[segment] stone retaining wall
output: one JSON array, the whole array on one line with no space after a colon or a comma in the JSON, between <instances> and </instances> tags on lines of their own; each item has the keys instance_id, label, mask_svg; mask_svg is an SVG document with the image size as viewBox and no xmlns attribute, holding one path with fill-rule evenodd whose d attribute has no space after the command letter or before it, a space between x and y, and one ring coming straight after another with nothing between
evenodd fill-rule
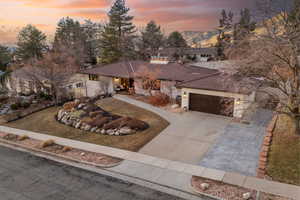
<instances>
[{"instance_id":1,"label":"stone retaining wall","mask_svg":"<svg viewBox=\"0 0 300 200\"><path fill-rule=\"evenodd\" d=\"M275 129L278 117L278 115L274 115L274 116L269 124L266 129L266 132L262 147L261 152L259 158L259 163L257 171L257 177L262 178L264 178L266 174L266 171L268 159L268 155L270 150L270 146L271 146L274 129Z\"/></svg>"}]
</instances>

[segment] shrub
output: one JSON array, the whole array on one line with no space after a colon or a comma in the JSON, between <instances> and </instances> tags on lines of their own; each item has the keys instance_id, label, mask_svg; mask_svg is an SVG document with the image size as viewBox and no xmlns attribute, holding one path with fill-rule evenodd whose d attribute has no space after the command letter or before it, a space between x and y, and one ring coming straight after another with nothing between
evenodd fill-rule
<instances>
[{"instance_id":1,"label":"shrub","mask_svg":"<svg viewBox=\"0 0 300 200\"><path fill-rule=\"evenodd\" d=\"M76 110L76 111L70 113L70 116L76 118L81 118L82 115L87 113L83 112L85 111L80 110Z\"/></svg>"},{"instance_id":2,"label":"shrub","mask_svg":"<svg viewBox=\"0 0 300 200\"><path fill-rule=\"evenodd\" d=\"M149 126L147 123L146 123L140 120L134 119L132 119L126 123L126 126L130 127L131 129L138 130L144 130L150 127Z\"/></svg>"},{"instance_id":3,"label":"shrub","mask_svg":"<svg viewBox=\"0 0 300 200\"><path fill-rule=\"evenodd\" d=\"M55 144L54 140L50 140L52 139L48 140L47 140L40 143L40 148L45 148L51 146Z\"/></svg>"},{"instance_id":4,"label":"shrub","mask_svg":"<svg viewBox=\"0 0 300 200\"><path fill-rule=\"evenodd\" d=\"M91 124L94 120L90 117L84 117L81 121L82 123Z\"/></svg>"},{"instance_id":5,"label":"shrub","mask_svg":"<svg viewBox=\"0 0 300 200\"><path fill-rule=\"evenodd\" d=\"M10 105L12 106L10 106L12 110L16 110L20 108L20 105L17 103L13 104Z\"/></svg>"},{"instance_id":6,"label":"shrub","mask_svg":"<svg viewBox=\"0 0 300 200\"><path fill-rule=\"evenodd\" d=\"M54 98L52 96L43 92L42 92L40 93L39 94L39 98L46 100L50 100L50 101Z\"/></svg>"},{"instance_id":7,"label":"shrub","mask_svg":"<svg viewBox=\"0 0 300 200\"><path fill-rule=\"evenodd\" d=\"M100 108L94 104L90 104L92 103L88 104L83 108L84 111L88 113L100 110Z\"/></svg>"},{"instance_id":8,"label":"shrub","mask_svg":"<svg viewBox=\"0 0 300 200\"><path fill-rule=\"evenodd\" d=\"M72 109L76 107L76 103L74 102L67 102L69 103L65 103L63 106L63 109L67 111L71 111Z\"/></svg>"},{"instance_id":9,"label":"shrub","mask_svg":"<svg viewBox=\"0 0 300 200\"><path fill-rule=\"evenodd\" d=\"M103 128L106 130L111 129L121 128L121 127L125 126L127 122L131 120L131 118L127 117L124 117L114 120L107 124L105 124Z\"/></svg>"},{"instance_id":10,"label":"shrub","mask_svg":"<svg viewBox=\"0 0 300 200\"><path fill-rule=\"evenodd\" d=\"M102 110L98 110L100 111L90 112L89 115L92 119L93 118L97 116L102 116L103 112Z\"/></svg>"},{"instance_id":11,"label":"shrub","mask_svg":"<svg viewBox=\"0 0 300 200\"><path fill-rule=\"evenodd\" d=\"M99 127L98 128L104 127L103 126L110 121L110 118L106 117L101 117L103 118L99 118L93 119L95 120L88 125Z\"/></svg>"},{"instance_id":12,"label":"shrub","mask_svg":"<svg viewBox=\"0 0 300 200\"><path fill-rule=\"evenodd\" d=\"M26 135L21 135L23 136L19 136L18 139L19 141L23 141L27 139L28 139L30 138Z\"/></svg>"},{"instance_id":13,"label":"shrub","mask_svg":"<svg viewBox=\"0 0 300 200\"><path fill-rule=\"evenodd\" d=\"M21 105L21 107L26 108L30 107L30 103L28 102L23 102Z\"/></svg>"},{"instance_id":14,"label":"shrub","mask_svg":"<svg viewBox=\"0 0 300 200\"><path fill-rule=\"evenodd\" d=\"M155 106L165 106L169 104L170 103L170 99L168 95L161 93L158 94L154 96L150 96L149 99L149 103Z\"/></svg>"},{"instance_id":15,"label":"shrub","mask_svg":"<svg viewBox=\"0 0 300 200\"><path fill-rule=\"evenodd\" d=\"M64 152L68 152L72 150L72 148L67 146L64 146L62 150Z\"/></svg>"}]
</instances>

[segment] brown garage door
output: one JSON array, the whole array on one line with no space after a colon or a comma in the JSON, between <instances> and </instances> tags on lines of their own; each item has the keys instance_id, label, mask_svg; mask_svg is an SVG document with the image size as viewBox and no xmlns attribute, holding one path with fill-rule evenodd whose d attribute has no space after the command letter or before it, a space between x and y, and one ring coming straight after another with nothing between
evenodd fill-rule
<instances>
[{"instance_id":1,"label":"brown garage door","mask_svg":"<svg viewBox=\"0 0 300 200\"><path fill-rule=\"evenodd\" d=\"M196 111L208 113L220 115L231 116L233 115L233 113L234 99L221 97L217 96L205 95L199 94L195 94L191 93L190 96L189 103L190 101L189 109L193 111Z\"/></svg>"}]
</instances>

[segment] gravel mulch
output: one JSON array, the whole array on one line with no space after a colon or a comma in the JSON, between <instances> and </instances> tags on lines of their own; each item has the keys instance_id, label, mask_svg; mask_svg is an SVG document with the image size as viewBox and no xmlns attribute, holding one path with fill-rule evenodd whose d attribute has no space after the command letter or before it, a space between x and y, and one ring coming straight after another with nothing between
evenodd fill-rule
<instances>
[{"instance_id":1,"label":"gravel mulch","mask_svg":"<svg viewBox=\"0 0 300 200\"><path fill-rule=\"evenodd\" d=\"M57 156L62 156L80 161L83 161L92 163L105 166L108 166L120 163L123 160L109 156L103 154L86 151L78 149L71 148L69 147L65 147L61 145L55 144L42 148L41 145L42 141L29 138L27 138L22 140L21 141L19 136L13 134L9 134L0 132L0 138L6 140L31 148L57 154Z\"/></svg>"},{"instance_id":2,"label":"gravel mulch","mask_svg":"<svg viewBox=\"0 0 300 200\"><path fill-rule=\"evenodd\" d=\"M199 177L193 176L192 181L192 185L195 190L212 196L220 198L226 200L244 200L243 198L243 194L246 193L250 192L252 197L248 200L255 200L256 198L256 191L239 187L211 180ZM209 188L205 190L202 190L201 185L202 183L206 183L209 184Z\"/></svg>"}]
</instances>

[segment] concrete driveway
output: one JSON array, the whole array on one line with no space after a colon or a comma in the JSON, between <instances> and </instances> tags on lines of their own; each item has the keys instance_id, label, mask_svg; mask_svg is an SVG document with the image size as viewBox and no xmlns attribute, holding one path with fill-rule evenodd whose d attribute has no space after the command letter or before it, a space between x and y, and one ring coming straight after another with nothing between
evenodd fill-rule
<instances>
[{"instance_id":1,"label":"concrete driveway","mask_svg":"<svg viewBox=\"0 0 300 200\"><path fill-rule=\"evenodd\" d=\"M115 95L114 98L143 108L151 111L161 116L171 123L169 126L151 141L142 148L139 152L145 154L174 161L178 161L190 164L198 164L204 155L210 148L213 145L223 129L229 124L231 119L226 117L196 112L189 112L181 114L169 112L142 102L134 100L128 97L120 95Z\"/></svg>"},{"instance_id":2,"label":"concrete driveway","mask_svg":"<svg viewBox=\"0 0 300 200\"><path fill-rule=\"evenodd\" d=\"M149 155L163 158L171 160L183 162L191 164L198 164L204 155L210 148L213 145L220 134L220 130L224 129L230 121L228 118L196 112L188 112L181 115L174 119L170 120L171 125L151 141L142 148L139 152Z\"/></svg>"},{"instance_id":3,"label":"concrete driveway","mask_svg":"<svg viewBox=\"0 0 300 200\"><path fill-rule=\"evenodd\" d=\"M229 172L237 172L249 176L255 176L258 165L259 155L263 141L267 124L269 123L273 115L271 111L261 109L254 114L250 120L251 124L247 125L238 123L230 123L226 128L222 130L222 135L218 138L216 142L208 152L203 158L200 163L201 166L223 170Z\"/></svg>"}]
</instances>

